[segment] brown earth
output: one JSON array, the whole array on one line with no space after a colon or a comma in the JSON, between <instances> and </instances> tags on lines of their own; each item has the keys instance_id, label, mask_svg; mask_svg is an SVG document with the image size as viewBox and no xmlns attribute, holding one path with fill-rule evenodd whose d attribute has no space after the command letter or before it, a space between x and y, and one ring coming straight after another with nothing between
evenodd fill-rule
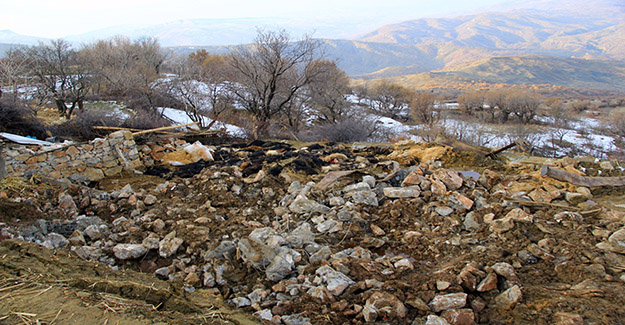
<instances>
[{"instance_id":1,"label":"brown earth","mask_svg":"<svg viewBox=\"0 0 625 325\"><path fill-rule=\"evenodd\" d=\"M376 321L380 322L420 324L429 315L445 316L427 305L437 296L454 293L467 293L466 307L477 323L565 323L563 319L598 324L625 323L625 254L595 246L608 241L609 236L625 226L625 216L611 200L625 196L625 188L592 189L592 202L575 203L564 201L564 193L578 191L576 186L540 177L540 166L512 164L488 159L476 154L433 145L386 148L358 148L336 146L312 156L295 156L275 161L266 160L248 175L245 171L258 163L252 158L262 147L236 152L241 161L231 166L233 156L207 165L192 177L163 176L133 175L107 179L96 185L98 190L110 193L131 185L136 197L106 201L83 203L87 188L61 188L51 184L37 195L6 191L8 198L0 201L0 221L13 230L40 220L73 220L61 214L55 198L61 193L73 193L79 214L99 216L108 223L123 215L128 218L138 205L130 200L145 200L147 193L154 193L159 201L154 205L137 209L152 214L151 221L124 232L124 242L140 242L152 231L161 237L173 231L185 242L176 256L162 257L152 250L138 259L115 260L115 270L105 263L79 260L69 249L52 250L15 239L0 240L0 323L100 323L248 323L260 321L251 314L262 309L270 309L275 317L298 313L314 324L362 323L366 320L360 310L379 291L389 293L405 305L406 315L399 316L381 308ZM379 182L392 168L379 163L395 157L403 169L414 166L431 180L441 170L466 170L495 177L478 181L464 176L462 187L440 196L423 187L419 198L393 199L382 196L377 206L356 204L357 216L332 233L315 232L314 241L337 253L349 248L365 249L365 253L307 263L311 256L302 248L295 249L302 254L301 268L280 282L267 279L263 270L250 265L237 247L236 256L226 262L225 284L210 288L195 284L195 290L182 289L195 265L201 267L206 261L201 257L225 239L247 238L256 228L271 227L283 234L319 215L290 213L282 201L294 181L319 183L327 171L311 157L327 157L331 152L344 154L346 161L334 161L337 169L356 171L335 181L328 189L311 189L307 198L325 203L329 195L339 195L345 186L359 182L363 175L375 175ZM315 270L325 265L340 271L354 281L341 295L320 299L306 293L307 283L315 281ZM487 291L477 291L471 280L479 284L498 262L513 266L515 276L495 274L495 286ZM272 293L257 305L236 310L229 300L246 295L256 288ZM442 216L440 208L454 206L449 197L456 191L476 202L469 210L454 207L451 213ZM189 259L170 281L160 280L151 273L185 258ZM504 220L512 211L531 216L514 220L510 229L498 232L487 219ZM509 305L498 303L500 295L515 284L521 287L522 298ZM543 203L526 197L537 188L558 195ZM298 287L299 293L286 301L276 301L275 295L288 292L279 285ZM478 226L468 230L464 225L468 212L472 211ZM164 220L164 229L155 230L155 218ZM278 164L284 168L275 176L268 172ZM395 266L402 258L410 262L410 267ZM256 170L268 171L260 177Z\"/></svg>"}]
</instances>

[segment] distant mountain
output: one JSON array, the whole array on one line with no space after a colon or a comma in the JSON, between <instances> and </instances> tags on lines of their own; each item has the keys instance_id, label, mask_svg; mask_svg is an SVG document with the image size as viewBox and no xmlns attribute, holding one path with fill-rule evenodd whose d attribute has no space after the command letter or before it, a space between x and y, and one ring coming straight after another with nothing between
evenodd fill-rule
<instances>
[{"instance_id":1,"label":"distant mountain","mask_svg":"<svg viewBox=\"0 0 625 325\"><path fill-rule=\"evenodd\" d=\"M40 37L29 36L18 34L9 30L0 30L0 43L9 44L35 45L39 42L43 42L48 41L48 39Z\"/></svg>"},{"instance_id":2,"label":"distant mountain","mask_svg":"<svg viewBox=\"0 0 625 325\"><path fill-rule=\"evenodd\" d=\"M303 21L294 19L276 18L239 18L237 19L201 19L181 20L149 26L121 26L99 30L79 35L74 35L64 38L73 42L90 42L95 40L108 38L120 34L131 38L148 37L156 37L163 46L177 47L184 46L209 46L232 45L251 43L256 36L258 29L275 30L283 29L288 31L295 40L305 34L311 34L315 37L351 38L361 34L369 28L376 28L371 23L361 19L346 19L335 22L322 19L311 21Z\"/></svg>"},{"instance_id":3,"label":"distant mountain","mask_svg":"<svg viewBox=\"0 0 625 325\"><path fill-rule=\"evenodd\" d=\"M552 13L533 10L523 10L505 13L489 13L445 19L421 19L384 26L362 37L359 41L393 44L449 44L461 47L481 48L491 50L500 50L561 56L573 56L598 55L621 60L625 60L625 53L622 48L625 37L625 15L603 19L586 17L556 16Z\"/></svg>"},{"instance_id":4,"label":"distant mountain","mask_svg":"<svg viewBox=\"0 0 625 325\"><path fill-rule=\"evenodd\" d=\"M422 89L430 87L456 87L463 84L487 84L494 85L498 84L517 85L549 85L567 88L604 90L625 93L625 62L617 61L567 58L558 58L546 56L529 55L525 56L497 57L480 60L465 64L426 73L406 75L395 77L393 80ZM376 78L375 74L370 78Z\"/></svg>"}]
</instances>

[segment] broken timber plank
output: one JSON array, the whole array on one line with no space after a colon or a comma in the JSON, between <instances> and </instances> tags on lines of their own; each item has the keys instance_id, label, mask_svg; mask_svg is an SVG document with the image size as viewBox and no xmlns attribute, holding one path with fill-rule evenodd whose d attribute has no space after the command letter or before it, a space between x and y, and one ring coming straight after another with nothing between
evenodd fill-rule
<instances>
[{"instance_id":1,"label":"broken timber plank","mask_svg":"<svg viewBox=\"0 0 625 325\"><path fill-rule=\"evenodd\" d=\"M136 132L132 133L133 137L135 135L150 133L155 132L172 129L189 126L194 125L200 123L198 122L195 122L186 124L181 125L177 125L173 126L163 127L147 130Z\"/></svg>"},{"instance_id":2,"label":"broken timber plank","mask_svg":"<svg viewBox=\"0 0 625 325\"><path fill-rule=\"evenodd\" d=\"M593 177L583 176L560 169L554 168L543 164L541 171L541 176L548 176L555 179L560 181L564 181L578 186L592 187L615 186L625 186L625 177Z\"/></svg>"}]
</instances>

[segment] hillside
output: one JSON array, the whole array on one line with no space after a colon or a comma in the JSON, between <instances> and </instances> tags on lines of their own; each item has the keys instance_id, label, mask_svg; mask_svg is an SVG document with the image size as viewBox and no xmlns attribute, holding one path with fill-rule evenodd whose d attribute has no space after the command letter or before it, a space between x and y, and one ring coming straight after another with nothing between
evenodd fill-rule
<instances>
[{"instance_id":1,"label":"hillside","mask_svg":"<svg viewBox=\"0 0 625 325\"><path fill-rule=\"evenodd\" d=\"M621 60L625 59L625 53L622 49L625 19L578 19L574 17L554 16L550 13L533 10L523 10L504 13L485 13L448 19L422 19L384 26L373 32L359 39L360 41L393 44L450 44L461 47L479 48L493 50L506 50L558 56L579 56L592 55Z\"/></svg>"},{"instance_id":2,"label":"hillside","mask_svg":"<svg viewBox=\"0 0 625 325\"><path fill-rule=\"evenodd\" d=\"M530 55L526 56L514 56L489 58L426 73L406 75L393 78L393 80L419 88L461 88L473 86L482 82L481 86L502 84L513 85L533 85L554 86L561 88L592 89L619 92L625 92L625 62L587 59L559 58L545 56ZM387 76L386 69L376 73L368 75L369 79L383 78Z\"/></svg>"}]
</instances>

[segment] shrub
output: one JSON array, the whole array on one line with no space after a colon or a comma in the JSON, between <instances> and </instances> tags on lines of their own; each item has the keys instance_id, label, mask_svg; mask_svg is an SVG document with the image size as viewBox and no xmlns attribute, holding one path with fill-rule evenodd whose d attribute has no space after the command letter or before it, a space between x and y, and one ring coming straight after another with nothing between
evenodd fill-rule
<instances>
[{"instance_id":1,"label":"shrub","mask_svg":"<svg viewBox=\"0 0 625 325\"><path fill-rule=\"evenodd\" d=\"M47 136L47 132L46 128L36 117L33 111L12 101L6 99L4 100L0 100L0 131L25 136L33 136L39 139L45 139Z\"/></svg>"},{"instance_id":2,"label":"shrub","mask_svg":"<svg viewBox=\"0 0 625 325\"><path fill-rule=\"evenodd\" d=\"M172 124L164 118L158 113L154 110L148 109L137 109L133 117L125 120L121 125L122 127L136 129L152 129L167 126Z\"/></svg>"},{"instance_id":3,"label":"shrub","mask_svg":"<svg viewBox=\"0 0 625 325\"><path fill-rule=\"evenodd\" d=\"M78 140L89 140L107 133L107 132L93 129L94 126L107 126L118 127L121 123L120 119L109 115L103 111L95 111L86 110L82 111L78 111L72 119L65 122L54 127L53 133L56 137L63 138L70 138Z\"/></svg>"},{"instance_id":4,"label":"shrub","mask_svg":"<svg viewBox=\"0 0 625 325\"><path fill-rule=\"evenodd\" d=\"M314 125L300 138L306 141L316 141L324 139L334 142L341 142L345 143L365 141L385 136L377 134L381 131L378 127L375 122L367 119L352 117L346 117L334 123L326 123Z\"/></svg>"}]
</instances>

